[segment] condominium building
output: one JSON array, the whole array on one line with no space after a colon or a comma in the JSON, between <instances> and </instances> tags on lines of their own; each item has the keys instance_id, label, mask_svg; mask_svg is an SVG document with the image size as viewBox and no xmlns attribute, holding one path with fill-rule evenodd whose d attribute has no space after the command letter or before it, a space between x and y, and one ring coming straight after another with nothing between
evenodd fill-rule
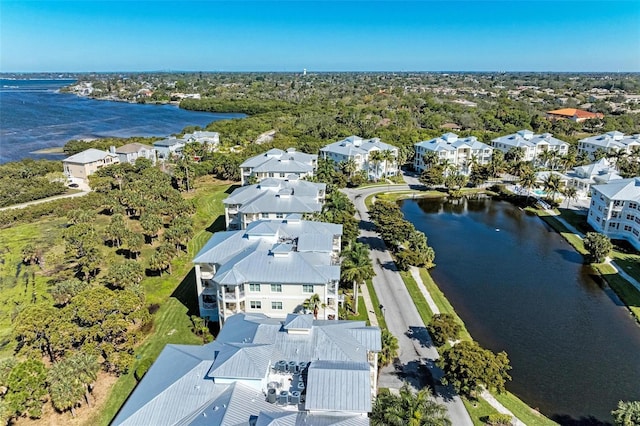
<instances>
[{"instance_id":1,"label":"condominium building","mask_svg":"<svg viewBox=\"0 0 640 426\"><path fill-rule=\"evenodd\" d=\"M578 144L578 154L587 153L593 160L595 157L595 152L599 150L608 155L621 151L630 154L636 151L640 150L640 134L626 135L618 131L613 131L600 135L598 135L581 139Z\"/></svg>"},{"instance_id":2,"label":"condominium building","mask_svg":"<svg viewBox=\"0 0 640 426\"><path fill-rule=\"evenodd\" d=\"M469 174L474 164L481 165L489 164L494 149L490 146L478 141L476 137L459 138L455 133L446 133L441 136L427 141L418 142L414 145L415 153L414 162L413 166L416 171L421 172L428 168L424 160L425 153L434 152L437 156L438 162L442 163L446 161L455 166L460 173L465 174Z\"/></svg>"},{"instance_id":3,"label":"condominium building","mask_svg":"<svg viewBox=\"0 0 640 426\"><path fill-rule=\"evenodd\" d=\"M591 203L588 215L588 222L596 231L604 234L613 239L622 239L626 240L637 249L640 250L640 177L617 180L604 185L595 185L591 187Z\"/></svg>"},{"instance_id":4,"label":"condominium building","mask_svg":"<svg viewBox=\"0 0 640 426\"><path fill-rule=\"evenodd\" d=\"M246 314L233 315L225 323L215 341L202 346L168 344L164 349L127 400L112 423L117 426L138 425L209 425L230 426L245 425L266 426L289 425L355 426L369 426L368 414L372 409L372 398L376 395L378 354L382 349L380 328L366 325L365 321L314 321L311 315L288 315L283 319L266 318L263 314Z\"/></svg>"},{"instance_id":5,"label":"condominium building","mask_svg":"<svg viewBox=\"0 0 640 426\"><path fill-rule=\"evenodd\" d=\"M370 179L378 179L384 176L393 176L398 174L398 148L394 146L380 141L379 138L366 139L356 136L351 136L341 140L330 144L320 149L320 158L333 160L338 168L340 163L353 160L356 172L364 171ZM373 152L388 153L391 155L386 160L382 159L375 160L373 157Z\"/></svg>"},{"instance_id":6,"label":"condominium building","mask_svg":"<svg viewBox=\"0 0 640 426\"><path fill-rule=\"evenodd\" d=\"M338 309L338 285L340 277L339 256L342 232L342 225L301 220L299 215L291 215L284 220L274 221L258 221L250 223L246 230L219 232L214 234L194 258L197 291L201 317L223 323L229 316L241 312L266 314L271 317L284 318L288 313L301 312L305 301L315 294L319 296L321 309L316 312L319 319L337 319Z\"/></svg>"},{"instance_id":7,"label":"condominium building","mask_svg":"<svg viewBox=\"0 0 640 426\"><path fill-rule=\"evenodd\" d=\"M550 133L546 133L537 135L529 130L521 130L514 134L499 137L492 140L492 146L506 153L513 148L520 148L523 153L522 161L539 162L539 158L540 154L546 151L553 151L558 153L559 156L568 154L569 144L563 141L553 137Z\"/></svg>"},{"instance_id":8,"label":"condominium building","mask_svg":"<svg viewBox=\"0 0 640 426\"><path fill-rule=\"evenodd\" d=\"M240 165L241 173L241 185L249 184L254 179L256 183L267 178L286 179L292 174L302 178L308 176L313 176L314 172L317 167L317 155L309 154L298 152L293 148L290 148L285 151L278 149L272 149L264 153L246 160Z\"/></svg>"},{"instance_id":9,"label":"condominium building","mask_svg":"<svg viewBox=\"0 0 640 426\"><path fill-rule=\"evenodd\" d=\"M567 185L576 188L579 196L589 196L591 192L591 186L606 184L613 181L622 179L617 170L611 166L606 158L602 158L596 162L591 164L576 167L571 171L566 173L567 181Z\"/></svg>"},{"instance_id":10,"label":"condominium building","mask_svg":"<svg viewBox=\"0 0 640 426\"><path fill-rule=\"evenodd\" d=\"M235 190L222 202L225 206L225 221L228 229L246 229L251 222L258 220L283 219L292 214L311 214L320 212L325 200L326 184L310 182L298 179L296 175L290 175L289 179L266 178L258 184L243 186Z\"/></svg>"}]
</instances>

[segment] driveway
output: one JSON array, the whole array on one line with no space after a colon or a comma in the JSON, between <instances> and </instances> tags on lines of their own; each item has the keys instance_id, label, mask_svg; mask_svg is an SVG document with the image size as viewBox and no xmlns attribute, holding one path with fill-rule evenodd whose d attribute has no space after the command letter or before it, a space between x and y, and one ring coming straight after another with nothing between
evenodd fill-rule
<instances>
[{"instance_id":1,"label":"driveway","mask_svg":"<svg viewBox=\"0 0 640 426\"><path fill-rule=\"evenodd\" d=\"M433 344L423 322L383 241L373 229L364 201L367 196L381 192L410 190L409 185L392 185L360 189L344 189L343 191L354 203L357 211L356 218L360 219L360 241L369 245L371 249L371 258L376 275L373 279L373 285L380 302L384 307L384 314L389 331L398 338L399 356L397 362L380 370L379 386L398 390L405 381L415 388L420 389L431 383L431 376L436 380L442 377L443 371L434 364L439 357L436 347ZM473 426L472 421L461 400L450 387L436 385L436 400L446 405L452 424L456 426ZM410 182L410 186L414 187L414 183Z\"/></svg>"}]
</instances>

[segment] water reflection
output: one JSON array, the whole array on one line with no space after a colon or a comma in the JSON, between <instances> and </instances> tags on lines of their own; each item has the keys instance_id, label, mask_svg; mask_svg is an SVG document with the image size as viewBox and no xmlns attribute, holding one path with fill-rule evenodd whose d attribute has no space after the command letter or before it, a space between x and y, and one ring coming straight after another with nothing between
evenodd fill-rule
<instances>
[{"instance_id":1,"label":"water reflection","mask_svg":"<svg viewBox=\"0 0 640 426\"><path fill-rule=\"evenodd\" d=\"M568 424L611 421L609 413L620 400L640 400L640 329L614 294L594 278L594 271L583 263L580 255L540 219L505 202L486 200L475 200L452 203L441 200L403 200L402 209L407 219L426 234L436 253L436 267L432 271L432 275L465 322L471 333L481 344L495 351L506 350L512 362L512 381L508 387L532 406Z\"/></svg>"}]
</instances>

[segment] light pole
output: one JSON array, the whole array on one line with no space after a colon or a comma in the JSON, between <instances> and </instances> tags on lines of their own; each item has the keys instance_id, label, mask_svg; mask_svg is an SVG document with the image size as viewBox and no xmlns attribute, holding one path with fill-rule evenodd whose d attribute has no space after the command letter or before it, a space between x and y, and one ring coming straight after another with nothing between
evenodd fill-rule
<instances>
[{"instance_id":1,"label":"light pole","mask_svg":"<svg viewBox=\"0 0 640 426\"><path fill-rule=\"evenodd\" d=\"M381 304L380 303L379 307L382 312L383 317L385 317L385 309L383 305Z\"/></svg>"}]
</instances>

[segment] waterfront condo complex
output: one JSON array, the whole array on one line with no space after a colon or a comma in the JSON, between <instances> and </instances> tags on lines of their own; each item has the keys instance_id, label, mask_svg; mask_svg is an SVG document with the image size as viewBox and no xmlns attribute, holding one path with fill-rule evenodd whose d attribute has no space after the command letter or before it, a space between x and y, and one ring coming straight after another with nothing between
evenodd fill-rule
<instances>
[{"instance_id":1,"label":"waterfront condo complex","mask_svg":"<svg viewBox=\"0 0 640 426\"><path fill-rule=\"evenodd\" d=\"M354 161L354 172L365 172L369 180L376 180L382 177L389 176L395 176L398 172L398 148L392 145L382 142L379 138L365 139L358 136L351 136L341 140L327 145L320 149L320 154L321 158L333 160L338 168L340 163Z\"/></svg>"}]
</instances>

